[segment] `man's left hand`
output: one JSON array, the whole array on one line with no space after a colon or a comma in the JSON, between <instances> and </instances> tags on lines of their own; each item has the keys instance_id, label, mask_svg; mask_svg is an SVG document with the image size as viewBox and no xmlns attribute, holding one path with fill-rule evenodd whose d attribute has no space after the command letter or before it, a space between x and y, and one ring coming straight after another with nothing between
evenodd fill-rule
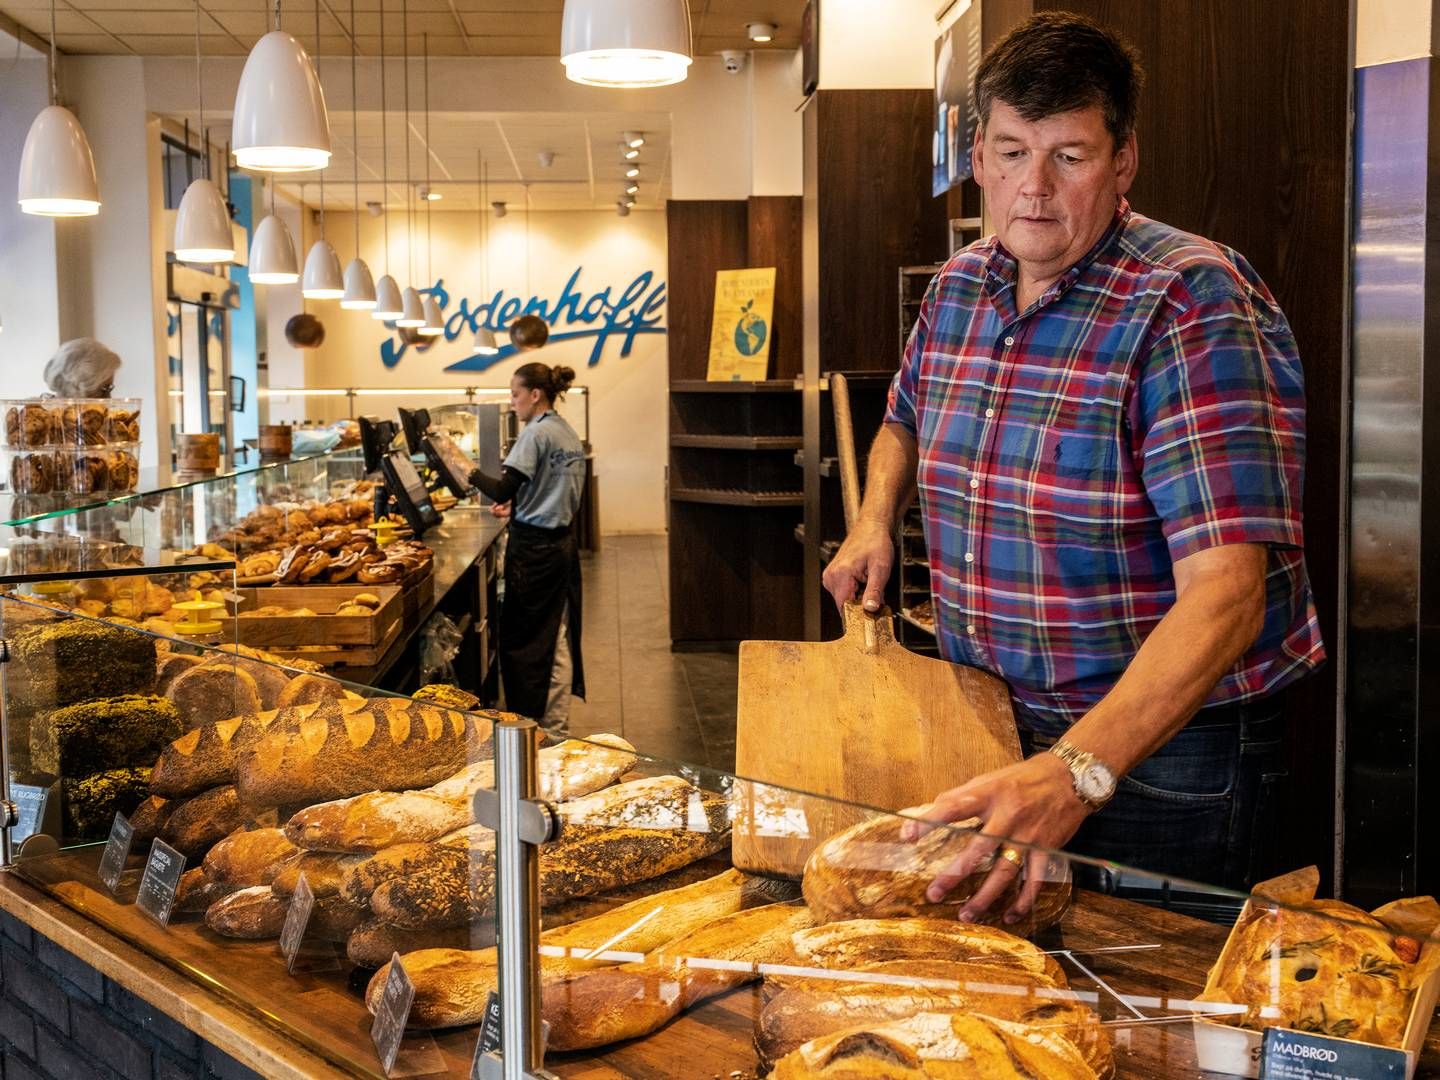
<instances>
[{"instance_id":1,"label":"man's left hand","mask_svg":"<svg viewBox=\"0 0 1440 1080\"><path fill-rule=\"evenodd\" d=\"M1044 882L1051 851L1058 850L1072 838L1090 811L1076 794L1069 768L1051 753L1041 753L1021 762L990 772L940 794L931 804L905 812L928 821L911 821L902 826L901 839L913 842L935 826L929 823L980 818L980 830L961 855L935 878L927 892L927 900L937 903L990 856L994 856L993 868L959 913L960 920L972 923L991 907L1020 873L1019 865L999 855L999 851L1017 845L1029 871L1014 904L1007 910L1003 921L1013 924L1028 915Z\"/></svg>"}]
</instances>

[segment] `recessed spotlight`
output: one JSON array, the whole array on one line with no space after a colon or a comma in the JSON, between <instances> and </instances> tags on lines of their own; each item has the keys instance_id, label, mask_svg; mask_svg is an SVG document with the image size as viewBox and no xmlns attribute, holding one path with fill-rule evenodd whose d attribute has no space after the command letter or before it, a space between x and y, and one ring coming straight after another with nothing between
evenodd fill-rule
<instances>
[{"instance_id":1,"label":"recessed spotlight","mask_svg":"<svg viewBox=\"0 0 1440 1080\"><path fill-rule=\"evenodd\" d=\"M421 201L438 201L442 198L442 194L438 191L428 186L420 186L418 190L418 196Z\"/></svg>"},{"instance_id":2,"label":"recessed spotlight","mask_svg":"<svg viewBox=\"0 0 1440 1080\"><path fill-rule=\"evenodd\" d=\"M640 173L640 168L633 165L626 170L625 175L627 179L635 179L639 177Z\"/></svg>"},{"instance_id":3,"label":"recessed spotlight","mask_svg":"<svg viewBox=\"0 0 1440 1080\"><path fill-rule=\"evenodd\" d=\"M623 156L625 160L636 160L640 155L640 151L638 148L628 147L623 152Z\"/></svg>"},{"instance_id":4,"label":"recessed spotlight","mask_svg":"<svg viewBox=\"0 0 1440 1080\"><path fill-rule=\"evenodd\" d=\"M767 43L772 42L776 28L773 24L765 23L751 23L746 25L750 41L757 43Z\"/></svg>"},{"instance_id":5,"label":"recessed spotlight","mask_svg":"<svg viewBox=\"0 0 1440 1080\"><path fill-rule=\"evenodd\" d=\"M619 201L628 207L633 207L636 203L636 199L632 196L627 194Z\"/></svg>"},{"instance_id":6,"label":"recessed spotlight","mask_svg":"<svg viewBox=\"0 0 1440 1080\"><path fill-rule=\"evenodd\" d=\"M623 137L626 145L633 148L639 148L645 144L645 138L643 133L638 131L625 131Z\"/></svg>"},{"instance_id":7,"label":"recessed spotlight","mask_svg":"<svg viewBox=\"0 0 1440 1080\"><path fill-rule=\"evenodd\" d=\"M631 182L625 189L627 195L634 195L638 193L639 189L639 184Z\"/></svg>"}]
</instances>

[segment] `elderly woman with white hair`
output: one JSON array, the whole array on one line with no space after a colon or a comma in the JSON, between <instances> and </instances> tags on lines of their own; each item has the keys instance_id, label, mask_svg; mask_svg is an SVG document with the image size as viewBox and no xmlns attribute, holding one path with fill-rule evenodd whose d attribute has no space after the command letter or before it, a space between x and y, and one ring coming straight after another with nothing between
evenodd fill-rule
<instances>
[{"instance_id":1,"label":"elderly woman with white hair","mask_svg":"<svg viewBox=\"0 0 1440 1080\"><path fill-rule=\"evenodd\" d=\"M60 397L87 398L109 398L113 392L115 377L122 362L119 356L96 339L87 337L74 339L61 345L45 366L44 379L52 393Z\"/></svg>"}]
</instances>

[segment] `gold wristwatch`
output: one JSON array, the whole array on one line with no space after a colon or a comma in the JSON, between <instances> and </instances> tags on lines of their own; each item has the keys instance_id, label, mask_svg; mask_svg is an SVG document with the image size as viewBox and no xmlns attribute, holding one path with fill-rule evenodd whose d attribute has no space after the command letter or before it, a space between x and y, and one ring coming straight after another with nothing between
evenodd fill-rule
<instances>
[{"instance_id":1,"label":"gold wristwatch","mask_svg":"<svg viewBox=\"0 0 1440 1080\"><path fill-rule=\"evenodd\" d=\"M1075 794L1093 811L1101 809L1114 796L1117 781L1113 772L1093 754L1079 749L1062 738L1050 747L1049 751L1061 760L1070 771Z\"/></svg>"}]
</instances>

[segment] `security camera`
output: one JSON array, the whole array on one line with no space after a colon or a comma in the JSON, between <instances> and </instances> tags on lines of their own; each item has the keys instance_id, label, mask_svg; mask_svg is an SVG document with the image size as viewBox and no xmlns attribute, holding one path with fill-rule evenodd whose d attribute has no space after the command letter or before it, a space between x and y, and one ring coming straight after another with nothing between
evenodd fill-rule
<instances>
[{"instance_id":1,"label":"security camera","mask_svg":"<svg viewBox=\"0 0 1440 1080\"><path fill-rule=\"evenodd\" d=\"M744 69L747 59L747 55L744 51L736 50L723 50L721 54L725 71L730 74L738 74Z\"/></svg>"}]
</instances>

